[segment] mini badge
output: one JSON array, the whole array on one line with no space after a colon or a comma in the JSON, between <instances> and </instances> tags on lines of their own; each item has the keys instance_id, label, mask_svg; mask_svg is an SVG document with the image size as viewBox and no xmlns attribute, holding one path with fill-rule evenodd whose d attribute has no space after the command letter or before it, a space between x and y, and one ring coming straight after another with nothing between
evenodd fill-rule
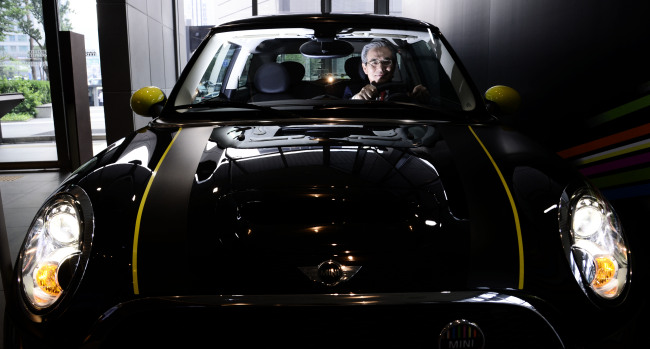
<instances>
[{"instance_id":1,"label":"mini badge","mask_svg":"<svg viewBox=\"0 0 650 349\"><path fill-rule=\"evenodd\" d=\"M474 323L464 320L455 320L444 327L439 336L439 349L463 348L480 349L484 348L485 340L483 333L479 327Z\"/></svg>"},{"instance_id":2,"label":"mini badge","mask_svg":"<svg viewBox=\"0 0 650 349\"><path fill-rule=\"evenodd\" d=\"M298 268L308 277L313 281L328 286L334 286L351 278L357 273L361 266L345 266L333 260L327 260L316 266L302 267Z\"/></svg>"}]
</instances>

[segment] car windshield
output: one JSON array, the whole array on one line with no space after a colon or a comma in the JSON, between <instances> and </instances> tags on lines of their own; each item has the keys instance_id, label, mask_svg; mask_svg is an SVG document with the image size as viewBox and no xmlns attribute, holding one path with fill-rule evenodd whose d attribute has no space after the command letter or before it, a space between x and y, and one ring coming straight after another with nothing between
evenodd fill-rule
<instances>
[{"instance_id":1,"label":"car windshield","mask_svg":"<svg viewBox=\"0 0 650 349\"><path fill-rule=\"evenodd\" d=\"M389 93L385 101L396 104L456 111L470 111L476 108L476 98L469 85L441 38L424 26L421 31L372 28L357 29L346 28L329 37L319 37L312 28L280 28L217 32L207 38L179 83L171 105L181 113L197 111L203 108L235 107L243 108L307 106L325 103L340 105L368 104L380 99L381 90ZM391 70L388 81L374 82L378 96L361 101L352 97L372 81L367 73L370 68L377 70ZM362 61L363 47L372 42L381 42L390 49L390 54L367 62Z\"/></svg>"}]
</instances>

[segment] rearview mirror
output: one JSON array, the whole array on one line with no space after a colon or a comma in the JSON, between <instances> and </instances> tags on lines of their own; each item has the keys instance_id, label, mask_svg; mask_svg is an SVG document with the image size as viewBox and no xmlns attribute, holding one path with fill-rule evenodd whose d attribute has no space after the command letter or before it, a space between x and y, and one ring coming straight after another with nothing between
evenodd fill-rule
<instances>
[{"instance_id":1,"label":"rearview mirror","mask_svg":"<svg viewBox=\"0 0 650 349\"><path fill-rule=\"evenodd\" d=\"M309 58L321 59L324 58L339 58L347 56L354 52L354 48L349 42L332 39L333 40L323 40L319 39L309 41L301 45L300 52L305 56Z\"/></svg>"}]
</instances>

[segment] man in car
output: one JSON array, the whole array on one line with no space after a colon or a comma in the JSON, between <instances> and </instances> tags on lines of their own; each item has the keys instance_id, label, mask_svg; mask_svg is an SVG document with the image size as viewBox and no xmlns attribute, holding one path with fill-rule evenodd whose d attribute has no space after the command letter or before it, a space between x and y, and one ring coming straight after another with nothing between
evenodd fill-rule
<instances>
[{"instance_id":1,"label":"man in car","mask_svg":"<svg viewBox=\"0 0 650 349\"><path fill-rule=\"evenodd\" d=\"M361 53L362 69L367 76L370 83L366 85L357 93L352 96L351 99L372 100L385 100L391 93L398 92L402 93L406 91L395 91L385 90L379 91L376 86L391 82L396 68L396 57L394 49L390 44L384 41L374 41L364 46ZM423 85L418 85L407 95L422 102L428 99L428 91Z\"/></svg>"}]
</instances>

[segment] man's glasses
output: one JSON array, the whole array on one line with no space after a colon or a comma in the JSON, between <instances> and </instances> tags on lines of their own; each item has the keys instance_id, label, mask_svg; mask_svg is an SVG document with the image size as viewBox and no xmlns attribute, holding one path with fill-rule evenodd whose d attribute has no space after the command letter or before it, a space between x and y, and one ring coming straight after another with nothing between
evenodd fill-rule
<instances>
[{"instance_id":1,"label":"man's glasses","mask_svg":"<svg viewBox=\"0 0 650 349\"><path fill-rule=\"evenodd\" d=\"M374 59L367 62L366 61L366 65L370 65L374 67L378 67L379 65L386 66L390 66L392 65L392 61L391 59L377 60L379 59Z\"/></svg>"}]
</instances>

